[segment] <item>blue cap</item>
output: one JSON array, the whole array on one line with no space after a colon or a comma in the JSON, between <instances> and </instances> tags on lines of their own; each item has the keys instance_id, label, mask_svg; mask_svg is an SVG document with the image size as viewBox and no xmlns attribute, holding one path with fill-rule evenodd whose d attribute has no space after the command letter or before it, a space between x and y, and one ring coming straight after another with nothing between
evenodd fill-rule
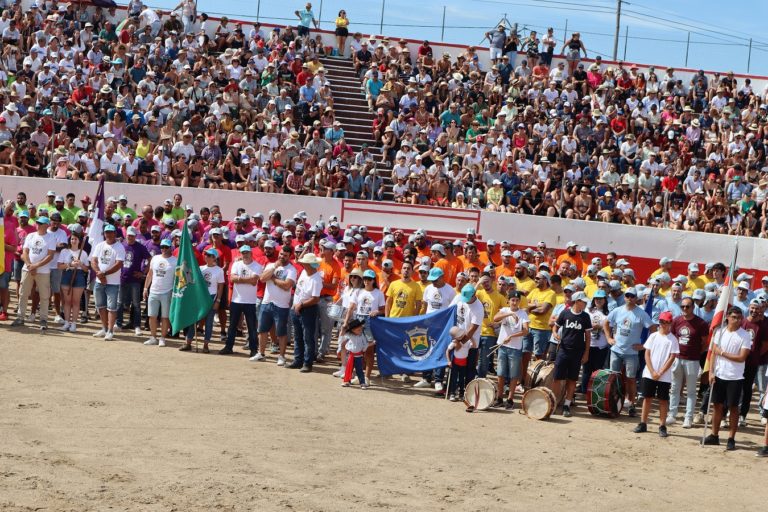
<instances>
[{"instance_id":1,"label":"blue cap","mask_svg":"<svg viewBox=\"0 0 768 512\"><path fill-rule=\"evenodd\" d=\"M41 224L48 224L50 223L49 218L44 216L41 216L36 219L36 223Z\"/></svg>"},{"instance_id":2,"label":"blue cap","mask_svg":"<svg viewBox=\"0 0 768 512\"><path fill-rule=\"evenodd\" d=\"M470 302L475 295L476 291L475 287L470 284L466 284L461 291L461 299L466 303Z\"/></svg>"},{"instance_id":3,"label":"blue cap","mask_svg":"<svg viewBox=\"0 0 768 512\"><path fill-rule=\"evenodd\" d=\"M212 248L211 248L205 251L205 253L206 255L210 255L216 257L218 257L218 252L216 249Z\"/></svg>"},{"instance_id":4,"label":"blue cap","mask_svg":"<svg viewBox=\"0 0 768 512\"><path fill-rule=\"evenodd\" d=\"M18 212L18 217L24 217L29 218L29 212L25 210Z\"/></svg>"},{"instance_id":5,"label":"blue cap","mask_svg":"<svg viewBox=\"0 0 768 512\"><path fill-rule=\"evenodd\" d=\"M172 245L171 240L166 238L161 241L160 244L161 247L171 247Z\"/></svg>"},{"instance_id":6,"label":"blue cap","mask_svg":"<svg viewBox=\"0 0 768 512\"><path fill-rule=\"evenodd\" d=\"M600 289L599 289L594 293L593 298L606 298L607 296L604 290Z\"/></svg>"},{"instance_id":7,"label":"blue cap","mask_svg":"<svg viewBox=\"0 0 768 512\"><path fill-rule=\"evenodd\" d=\"M443 270L435 267L430 270L427 279L429 281L435 281L442 277L444 274Z\"/></svg>"},{"instance_id":8,"label":"blue cap","mask_svg":"<svg viewBox=\"0 0 768 512\"><path fill-rule=\"evenodd\" d=\"M104 226L104 232L116 232L116 229L114 225L108 224ZM46 222L47 224L47 220L46 218Z\"/></svg>"},{"instance_id":9,"label":"blue cap","mask_svg":"<svg viewBox=\"0 0 768 512\"><path fill-rule=\"evenodd\" d=\"M248 245L244 245L240 247L239 250L241 253L248 252L252 252L252 248Z\"/></svg>"},{"instance_id":10,"label":"blue cap","mask_svg":"<svg viewBox=\"0 0 768 512\"><path fill-rule=\"evenodd\" d=\"M374 271L369 269L363 272L363 278L367 278L376 279L376 275Z\"/></svg>"}]
</instances>

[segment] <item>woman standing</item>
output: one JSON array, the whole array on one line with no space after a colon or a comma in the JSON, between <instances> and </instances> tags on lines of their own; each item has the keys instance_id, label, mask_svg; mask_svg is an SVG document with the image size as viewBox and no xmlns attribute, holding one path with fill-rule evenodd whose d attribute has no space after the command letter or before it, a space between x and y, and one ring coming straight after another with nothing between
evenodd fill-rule
<instances>
[{"instance_id":1,"label":"woman standing","mask_svg":"<svg viewBox=\"0 0 768 512\"><path fill-rule=\"evenodd\" d=\"M590 338L590 344L588 360L582 367L581 393L586 393L588 383L592 373L596 370L605 368L605 364L610 350L607 340L603 331L602 326L609 313L608 309L606 292L603 290L597 290L593 296L591 304L587 311L591 318L593 327L592 334Z\"/></svg>"},{"instance_id":2,"label":"woman standing","mask_svg":"<svg viewBox=\"0 0 768 512\"><path fill-rule=\"evenodd\" d=\"M69 237L69 247L62 250L59 257L58 264L59 271L63 269L61 285L61 295L63 303L62 312L65 321L59 330L71 332L76 332L76 320L79 313L81 296L86 285L89 262L89 255L85 250L81 250L81 239L74 234Z\"/></svg>"},{"instance_id":3,"label":"woman standing","mask_svg":"<svg viewBox=\"0 0 768 512\"><path fill-rule=\"evenodd\" d=\"M376 273L372 270L368 269L363 272L362 276L363 286L357 293L353 300L349 305L350 319L354 318L365 321L364 334L368 337L369 341L374 342L370 326L370 319L376 316L384 316L386 300L383 294L376 284ZM370 378L374 363L374 346L372 345L366 351L364 356L365 366L365 375L368 382Z\"/></svg>"},{"instance_id":4,"label":"woman standing","mask_svg":"<svg viewBox=\"0 0 768 512\"><path fill-rule=\"evenodd\" d=\"M580 60L582 50L584 53L584 58L587 58L587 51L582 40L580 38L580 33L574 32L569 40L564 43L561 52L565 51L566 47L568 49L565 55L569 67L568 72L569 76L572 76Z\"/></svg>"},{"instance_id":5,"label":"woman standing","mask_svg":"<svg viewBox=\"0 0 768 512\"><path fill-rule=\"evenodd\" d=\"M344 57L346 51L345 44L348 34L348 29L349 21L345 10L340 10L336 19L335 25L336 25L335 33L337 41L337 49L339 57Z\"/></svg>"}]
</instances>

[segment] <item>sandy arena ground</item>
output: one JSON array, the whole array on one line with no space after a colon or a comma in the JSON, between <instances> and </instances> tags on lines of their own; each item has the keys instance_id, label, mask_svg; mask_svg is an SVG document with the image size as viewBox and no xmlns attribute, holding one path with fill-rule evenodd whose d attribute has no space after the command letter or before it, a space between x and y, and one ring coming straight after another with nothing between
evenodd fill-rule
<instances>
[{"instance_id":1,"label":"sandy arena ground","mask_svg":"<svg viewBox=\"0 0 768 512\"><path fill-rule=\"evenodd\" d=\"M654 419L647 435L631 434L635 421L625 417L613 421L591 417L582 405L571 420L558 416L544 423L530 420L516 411L467 414L462 406L439 400L390 379L367 390L341 388L330 365L317 366L314 373L306 375L268 363L250 363L246 358L178 352L175 348L144 347L137 338L121 335L112 342L92 339L90 330L78 335L51 333L43 337L33 330L12 331L3 326L0 348L0 511L53 511L328 510L536 510L553 509L636 510L650 505L655 510L687 510L691 502L706 503L705 510L764 506L763 477L766 461L753 456L763 430L753 417L747 430L737 436L739 450L727 454L722 447L698 447L701 429L670 428L671 438L659 439Z\"/></svg>"}]
</instances>

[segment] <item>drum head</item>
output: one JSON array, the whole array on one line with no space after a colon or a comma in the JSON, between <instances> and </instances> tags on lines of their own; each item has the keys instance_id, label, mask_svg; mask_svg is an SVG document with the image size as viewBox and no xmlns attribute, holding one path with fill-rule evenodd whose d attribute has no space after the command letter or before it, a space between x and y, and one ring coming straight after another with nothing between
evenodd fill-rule
<instances>
[{"instance_id":1,"label":"drum head","mask_svg":"<svg viewBox=\"0 0 768 512\"><path fill-rule=\"evenodd\" d=\"M553 399L550 395L551 391L544 388L532 388L524 393L522 400L522 404L524 412L529 418L540 420L548 418L552 411L552 403Z\"/></svg>"},{"instance_id":2,"label":"drum head","mask_svg":"<svg viewBox=\"0 0 768 512\"><path fill-rule=\"evenodd\" d=\"M468 406L472 406L477 410L488 410L495 400L496 392L496 386L494 382L490 380L481 378L476 378L466 386L464 403Z\"/></svg>"}]
</instances>

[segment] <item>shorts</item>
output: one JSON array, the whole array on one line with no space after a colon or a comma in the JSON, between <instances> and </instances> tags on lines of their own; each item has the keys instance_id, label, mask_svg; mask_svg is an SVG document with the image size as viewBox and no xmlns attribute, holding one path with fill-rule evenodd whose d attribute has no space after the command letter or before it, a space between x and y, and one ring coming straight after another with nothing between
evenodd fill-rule
<instances>
[{"instance_id":1,"label":"shorts","mask_svg":"<svg viewBox=\"0 0 768 512\"><path fill-rule=\"evenodd\" d=\"M85 288L87 281L87 273L81 270L65 270L62 275L61 282L62 286L66 287L77 288ZM73 280L73 272L75 274Z\"/></svg>"},{"instance_id":2,"label":"shorts","mask_svg":"<svg viewBox=\"0 0 768 512\"><path fill-rule=\"evenodd\" d=\"M298 36L303 37L309 35L310 31L310 29L311 28L300 25L297 28L297 32Z\"/></svg>"},{"instance_id":3,"label":"shorts","mask_svg":"<svg viewBox=\"0 0 768 512\"><path fill-rule=\"evenodd\" d=\"M502 48L498 48L490 47L489 50L489 56L491 60L496 60L501 59L503 51L503 49Z\"/></svg>"},{"instance_id":4,"label":"shorts","mask_svg":"<svg viewBox=\"0 0 768 512\"><path fill-rule=\"evenodd\" d=\"M106 308L109 312L116 312L117 310L119 290L119 285L115 284L103 284L95 280L94 289L94 297L97 310Z\"/></svg>"},{"instance_id":5,"label":"shorts","mask_svg":"<svg viewBox=\"0 0 768 512\"><path fill-rule=\"evenodd\" d=\"M58 269L50 269L50 279L51 293L60 293L61 288L62 276L62 270Z\"/></svg>"},{"instance_id":6,"label":"shorts","mask_svg":"<svg viewBox=\"0 0 768 512\"><path fill-rule=\"evenodd\" d=\"M279 338L287 335L287 331L290 308L281 308L272 303L261 305L258 317L258 333L265 333L270 331L274 325L276 334Z\"/></svg>"},{"instance_id":7,"label":"shorts","mask_svg":"<svg viewBox=\"0 0 768 512\"><path fill-rule=\"evenodd\" d=\"M164 293L149 293L147 304L149 317L157 317L159 313L161 318L169 318L170 310L170 306L172 291L169 291Z\"/></svg>"},{"instance_id":8,"label":"shorts","mask_svg":"<svg viewBox=\"0 0 768 512\"><path fill-rule=\"evenodd\" d=\"M578 379L581 367L581 361L583 356L583 352L577 352L565 350L559 350L556 355L554 371L554 380L562 380L577 381Z\"/></svg>"},{"instance_id":9,"label":"shorts","mask_svg":"<svg viewBox=\"0 0 768 512\"><path fill-rule=\"evenodd\" d=\"M669 382L656 381L648 378L643 377L641 383L641 390L644 398L656 398L663 401L669 401L670 395L671 383Z\"/></svg>"},{"instance_id":10,"label":"shorts","mask_svg":"<svg viewBox=\"0 0 768 512\"><path fill-rule=\"evenodd\" d=\"M620 372L624 369L627 377L632 379L636 375L639 363L639 359L637 354L630 354L624 355L611 351L609 367L611 371Z\"/></svg>"},{"instance_id":11,"label":"shorts","mask_svg":"<svg viewBox=\"0 0 768 512\"><path fill-rule=\"evenodd\" d=\"M523 351L509 347L504 346L500 346L498 350L498 354L496 366L497 370L497 376L508 380L519 379L521 371L521 362Z\"/></svg>"},{"instance_id":12,"label":"shorts","mask_svg":"<svg viewBox=\"0 0 768 512\"><path fill-rule=\"evenodd\" d=\"M24 264L23 261L19 260L14 260L13 265L13 280L17 282L20 282L22 273L22 269Z\"/></svg>"},{"instance_id":13,"label":"shorts","mask_svg":"<svg viewBox=\"0 0 768 512\"><path fill-rule=\"evenodd\" d=\"M579 50L569 50L567 54L566 55L566 60L572 62L576 62L580 60L581 51Z\"/></svg>"},{"instance_id":14,"label":"shorts","mask_svg":"<svg viewBox=\"0 0 768 512\"><path fill-rule=\"evenodd\" d=\"M741 397L744 379L734 380L725 380L716 377L711 393L711 399L713 404L722 404L727 408L735 407L739 406Z\"/></svg>"},{"instance_id":15,"label":"shorts","mask_svg":"<svg viewBox=\"0 0 768 512\"><path fill-rule=\"evenodd\" d=\"M547 351L549 344L552 332L547 329L530 329L530 335L533 341L533 348L534 354L538 357L543 356Z\"/></svg>"},{"instance_id":16,"label":"shorts","mask_svg":"<svg viewBox=\"0 0 768 512\"><path fill-rule=\"evenodd\" d=\"M6 271L0 274L0 289L8 289L9 287L10 282L12 274L12 272L10 271Z\"/></svg>"},{"instance_id":17,"label":"shorts","mask_svg":"<svg viewBox=\"0 0 768 512\"><path fill-rule=\"evenodd\" d=\"M348 28L344 27L337 27L335 30L335 35L341 37L347 37L349 33Z\"/></svg>"}]
</instances>

